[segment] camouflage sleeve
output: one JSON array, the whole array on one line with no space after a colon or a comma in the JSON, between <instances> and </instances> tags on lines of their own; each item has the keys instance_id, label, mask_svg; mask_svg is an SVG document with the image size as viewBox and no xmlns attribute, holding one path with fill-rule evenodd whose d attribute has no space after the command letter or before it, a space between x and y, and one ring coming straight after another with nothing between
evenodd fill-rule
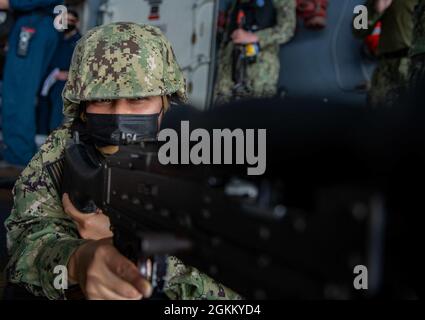
<instances>
[{"instance_id":1,"label":"camouflage sleeve","mask_svg":"<svg viewBox=\"0 0 425 320\"><path fill-rule=\"evenodd\" d=\"M353 22L352 27L353 33L356 38L362 39L366 37L372 33L376 24L377 24L382 17L384 13L380 14L375 9L375 0L368 0L365 4L368 14L368 28L366 29L359 29L355 27ZM359 15L355 15L353 21L354 23L354 19Z\"/></svg>"},{"instance_id":2,"label":"camouflage sleeve","mask_svg":"<svg viewBox=\"0 0 425 320\"><path fill-rule=\"evenodd\" d=\"M168 297L173 300L240 300L243 298L236 293L220 284L204 274L200 272L195 268L184 265L180 260L175 257L170 257L168 261L168 279L165 288L165 292Z\"/></svg>"},{"instance_id":3,"label":"camouflage sleeve","mask_svg":"<svg viewBox=\"0 0 425 320\"><path fill-rule=\"evenodd\" d=\"M23 286L37 296L44 296L50 299L65 299L64 291L54 289L54 279L58 274L54 274L54 268L59 265L67 266L68 260L73 252L84 240L79 239L77 230L73 222L63 212L61 200L45 167L45 160L50 157L54 158L63 148L63 139L55 133L35 156L16 182L13 192L14 198L14 205L11 213L5 223L7 231L7 242L10 258L7 270L9 281Z\"/></svg>"},{"instance_id":4,"label":"camouflage sleeve","mask_svg":"<svg viewBox=\"0 0 425 320\"><path fill-rule=\"evenodd\" d=\"M275 0L273 1L277 14L277 21L275 26L271 28L268 28L255 32L259 39L260 47L264 48L270 45L277 44L283 44L289 41L293 36L295 32L296 24L296 0Z\"/></svg>"}]
</instances>

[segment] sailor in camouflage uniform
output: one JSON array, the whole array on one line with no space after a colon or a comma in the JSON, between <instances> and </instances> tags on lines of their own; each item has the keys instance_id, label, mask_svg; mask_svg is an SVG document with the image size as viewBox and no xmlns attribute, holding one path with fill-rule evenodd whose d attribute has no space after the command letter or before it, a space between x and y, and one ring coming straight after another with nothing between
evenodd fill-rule
<instances>
[{"instance_id":1,"label":"sailor in camouflage uniform","mask_svg":"<svg viewBox=\"0 0 425 320\"><path fill-rule=\"evenodd\" d=\"M372 33L377 23L382 21L382 29L377 52L378 60L378 64L373 75L371 88L368 94L368 105L372 107L387 106L393 105L397 100L401 92L407 84L410 60L408 54L412 41L413 19L413 13L417 0L367 0L365 4L368 10L368 29L357 29L353 23L353 32L356 37L360 38L364 38Z\"/></svg>"},{"instance_id":2,"label":"sailor in camouflage uniform","mask_svg":"<svg viewBox=\"0 0 425 320\"><path fill-rule=\"evenodd\" d=\"M280 45L288 42L294 35L296 24L296 0L234 0L231 4L228 10L230 17L226 27L226 33L218 55L218 65L217 78L214 95L217 104L225 103L234 98L234 90L235 85L233 72L234 62L233 55L235 46L241 44L254 43L258 43L259 53L256 58L256 61L247 65L246 74L246 97L271 97L276 95L280 68L279 51ZM254 7L256 7L254 20L256 20L258 30L254 32L245 31L237 27L232 19L236 19L239 3L243 4L247 2L252 2Z\"/></svg>"},{"instance_id":3,"label":"sailor in camouflage uniform","mask_svg":"<svg viewBox=\"0 0 425 320\"><path fill-rule=\"evenodd\" d=\"M64 126L53 132L20 176L14 188L14 207L6 222L8 247L10 259L7 269L8 282L25 287L33 295L56 299L67 299L67 290L55 289L54 282L55 277L54 268L59 265L68 266L70 283L80 287L87 298L101 299L106 297L98 294L96 285L101 281L105 283L129 278L131 272L136 284L128 282L123 293L110 292L106 299L121 298L137 299L150 296L151 288L141 277L136 267L113 248L110 237L109 220L101 212L85 215L77 212L65 195L62 199L60 189L64 150L76 123L85 123L87 106L98 101L117 101L129 99L136 101L152 97L161 97L163 104L161 110L167 109L167 101L177 103L186 101L185 81L169 43L158 28L131 23L114 23L92 29L79 42L74 53L67 83L63 93L64 113L69 120ZM168 281L164 292L170 299L239 299L238 295L191 267L186 266L174 256L169 259ZM93 274L88 271L94 260L103 256L104 260L124 261L117 269L117 273L105 279L93 279ZM81 268L85 259L89 261L87 269ZM102 274L97 269L94 278ZM85 256L80 252L90 252Z\"/></svg>"}]
</instances>

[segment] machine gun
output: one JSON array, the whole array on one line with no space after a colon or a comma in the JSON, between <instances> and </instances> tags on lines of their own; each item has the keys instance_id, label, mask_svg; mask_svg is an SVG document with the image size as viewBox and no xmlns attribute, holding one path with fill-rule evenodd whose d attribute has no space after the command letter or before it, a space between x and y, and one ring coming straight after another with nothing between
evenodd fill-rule
<instances>
[{"instance_id":1,"label":"machine gun","mask_svg":"<svg viewBox=\"0 0 425 320\"><path fill-rule=\"evenodd\" d=\"M120 252L139 264L143 273L159 290L162 286L167 255L175 255L188 265L193 266L247 298L346 298L374 296L380 293L387 278L394 280L396 272L386 275L384 262L397 269L390 259L384 260L389 249L385 246L387 237L396 238L385 228L406 198L408 186L395 187L407 171L400 172L399 141L407 142L402 130L394 130L404 121L399 117L365 117L367 111L350 108L304 108L297 103L294 108L281 106L281 101L262 101L255 103L234 105L230 108L223 107L206 113L186 113L180 110L170 111L164 125L172 128L182 120L190 120L195 128L269 128L267 174L259 177L249 177L237 166L160 165L157 154L161 145L156 142L145 142L140 145L120 146L119 152L102 160L94 156L89 147L77 141L67 147L64 183L71 200L80 211L92 212L96 206L109 216L114 234L114 243ZM369 274L368 290L357 290L353 287L354 269L358 265L366 266ZM147 273L146 261L153 261L152 273ZM381 129L387 125L386 131L376 135L377 123ZM244 113L244 120L236 121L235 115ZM259 118L259 108L265 116Z\"/></svg>"}]
</instances>

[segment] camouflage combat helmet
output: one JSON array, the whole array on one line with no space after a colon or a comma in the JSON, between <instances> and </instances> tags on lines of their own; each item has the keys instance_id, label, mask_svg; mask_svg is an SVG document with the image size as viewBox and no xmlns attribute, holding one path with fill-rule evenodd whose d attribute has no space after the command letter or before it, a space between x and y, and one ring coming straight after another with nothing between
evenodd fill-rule
<instances>
[{"instance_id":1,"label":"camouflage combat helmet","mask_svg":"<svg viewBox=\"0 0 425 320\"><path fill-rule=\"evenodd\" d=\"M120 22L97 27L89 31L78 43L74 52L67 82L62 95L64 103L64 115L72 119L76 117L78 113L80 102L105 99L134 98L152 96L172 96L183 102L187 101L184 76L177 62L171 46L169 42L158 28L151 26Z\"/></svg>"}]
</instances>

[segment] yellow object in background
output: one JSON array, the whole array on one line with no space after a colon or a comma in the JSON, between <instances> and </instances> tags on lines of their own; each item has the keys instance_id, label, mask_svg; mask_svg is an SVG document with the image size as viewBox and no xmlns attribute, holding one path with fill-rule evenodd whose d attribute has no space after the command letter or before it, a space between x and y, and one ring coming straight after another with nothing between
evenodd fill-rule
<instances>
[{"instance_id":1,"label":"yellow object in background","mask_svg":"<svg viewBox=\"0 0 425 320\"><path fill-rule=\"evenodd\" d=\"M247 58L248 57L253 57L257 55L257 46L254 44L247 44L246 46L246 50L245 50Z\"/></svg>"}]
</instances>

